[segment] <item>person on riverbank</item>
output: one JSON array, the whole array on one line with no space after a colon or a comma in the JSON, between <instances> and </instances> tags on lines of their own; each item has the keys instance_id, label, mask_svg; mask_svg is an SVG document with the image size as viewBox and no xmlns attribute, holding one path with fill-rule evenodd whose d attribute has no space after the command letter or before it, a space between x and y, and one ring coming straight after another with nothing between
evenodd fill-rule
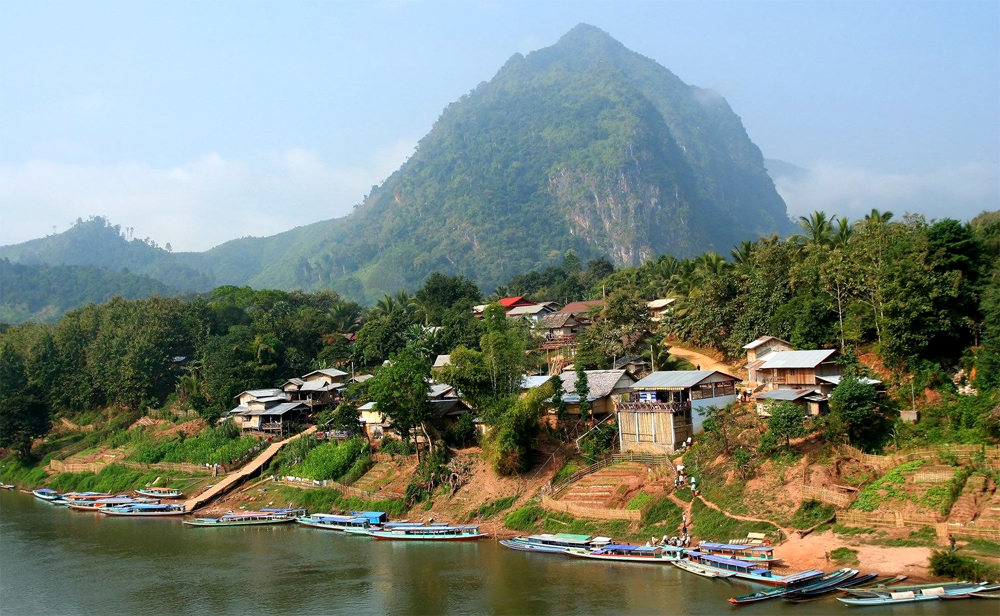
<instances>
[{"instance_id":1,"label":"person on riverbank","mask_svg":"<svg viewBox=\"0 0 1000 616\"><path fill-rule=\"evenodd\" d=\"M956 546L956 541L955 537L951 534L949 534L948 538L950 546L950 552L954 554Z\"/></svg>"}]
</instances>

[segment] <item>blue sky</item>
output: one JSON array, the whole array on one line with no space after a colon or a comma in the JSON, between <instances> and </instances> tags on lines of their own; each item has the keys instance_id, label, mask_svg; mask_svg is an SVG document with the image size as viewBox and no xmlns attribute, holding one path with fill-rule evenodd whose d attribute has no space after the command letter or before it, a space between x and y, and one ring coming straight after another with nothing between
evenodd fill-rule
<instances>
[{"instance_id":1,"label":"blue sky","mask_svg":"<svg viewBox=\"0 0 1000 616\"><path fill-rule=\"evenodd\" d=\"M510 56L550 45L578 22L596 25L639 53L653 58L691 84L715 89L725 96L765 155L809 168L806 177L776 182L793 215L819 208L854 216L873 207L963 218L1000 206L1000 1L907 2L369 2L0 2L0 9L0 244L12 243L66 229L75 218L101 214L175 249L204 249L233 237L270 234L301 224L345 214L408 156L445 106L492 76Z\"/></svg>"}]
</instances>

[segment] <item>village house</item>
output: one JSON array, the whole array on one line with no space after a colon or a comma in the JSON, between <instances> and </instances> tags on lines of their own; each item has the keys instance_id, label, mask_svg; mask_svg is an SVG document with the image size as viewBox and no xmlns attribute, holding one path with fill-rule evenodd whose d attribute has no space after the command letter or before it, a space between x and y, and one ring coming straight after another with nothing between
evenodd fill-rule
<instances>
[{"instance_id":1,"label":"village house","mask_svg":"<svg viewBox=\"0 0 1000 616\"><path fill-rule=\"evenodd\" d=\"M592 310L601 309L604 305L604 300L591 300L589 301L579 301L571 302L558 311L560 314L570 314L579 317L579 315L585 315Z\"/></svg>"},{"instance_id":2,"label":"village house","mask_svg":"<svg viewBox=\"0 0 1000 616\"><path fill-rule=\"evenodd\" d=\"M813 389L776 389L754 394L752 398L759 416L767 417L771 416L770 409L773 404L779 402L788 402L794 404L802 409L803 415L818 416L828 411L828 397Z\"/></svg>"},{"instance_id":3,"label":"village house","mask_svg":"<svg viewBox=\"0 0 1000 616\"><path fill-rule=\"evenodd\" d=\"M555 312L556 308L554 302L543 302L532 305L526 306L519 306L509 309L506 314L508 318L525 318L535 322L542 318Z\"/></svg>"},{"instance_id":4,"label":"village house","mask_svg":"<svg viewBox=\"0 0 1000 616\"><path fill-rule=\"evenodd\" d=\"M536 303L522 296L501 298L498 302L507 312L514 308L532 306L536 305ZM473 307L473 315L477 318L481 318L489 304L481 304Z\"/></svg>"},{"instance_id":5,"label":"village house","mask_svg":"<svg viewBox=\"0 0 1000 616\"><path fill-rule=\"evenodd\" d=\"M290 400L302 401L311 409L316 410L320 408L333 406L340 398L339 392L343 389L349 376L346 372L331 368L313 371L299 378L291 378L282 385L282 390L288 395Z\"/></svg>"},{"instance_id":6,"label":"village house","mask_svg":"<svg viewBox=\"0 0 1000 616\"><path fill-rule=\"evenodd\" d=\"M690 437L702 431L703 418L698 410L710 406L723 407L735 401L738 378L720 371L704 370L689 371L662 371L653 373L634 384L628 400L619 402L616 409L621 451L645 451L655 453L673 453Z\"/></svg>"},{"instance_id":7,"label":"village house","mask_svg":"<svg viewBox=\"0 0 1000 616\"><path fill-rule=\"evenodd\" d=\"M591 413L593 417L599 419L615 413L616 407L616 399L628 395L632 386L636 381L635 377L626 370L586 370L588 389L587 399L591 404ZM580 396L575 393L577 378L576 371L566 371L559 375L562 382L564 393L563 400L567 405L567 414L580 416ZM555 414L555 409L550 409L550 414Z\"/></svg>"},{"instance_id":8,"label":"village house","mask_svg":"<svg viewBox=\"0 0 1000 616\"><path fill-rule=\"evenodd\" d=\"M661 321L672 312L675 299L670 298L668 299L658 299L647 302L650 313L650 319L654 322L659 322Z\"/></svg>"},{"instance_id":9,"label":"village house","mask_svg":"<svg viewBox=\"0 0 1000 616\"><path fill-rule=\"evenodd\" d=\"M769 389L815 389L825 394L833 389L831 378L839 379L842 374L842 367L836 362L840 352L834 349L824 350L799 350L770 352L755 369L759 384Z\"/></svg>"},{"instance_id":10,"label":"village house","mask_svg":"<svg viewBox=\"0 0 1000 616\"><path fill-rule=\"evenodd\" d=\"M451 358L450 354L444 354L440 355L437 355L433 364L432 367L433 370L440 370L447 366L451 364Z\"/></svg>"},{"instance_id":11,"label":"village house","mask_svg":"<svg viewBox=\"0 0 1000 616\"><path fill-rule=\"evenodd\" d=\"M773 336L763 336L742 347L747 353L747 361L746 368L748 372L748 382L752 388L758 386L761 382L757 372L758 368L763 364L766 356L774 352L781 352L794 350L791 344Z\"/></svg>"},{"instance_id":12,"label":"village house","mask_svg":"<svg viewBox=\"0 0 1000 616\"><path fill-rule=\"evenodd\" d=\"M292 432L297 424L305 420L309 413L309 407L301 401L290 401L284 393L279 392L279 395L247 399L245 404L233 409L230 413L236 425L243 431L268 433L283 436Z\"/></svg>"}]
</instances>

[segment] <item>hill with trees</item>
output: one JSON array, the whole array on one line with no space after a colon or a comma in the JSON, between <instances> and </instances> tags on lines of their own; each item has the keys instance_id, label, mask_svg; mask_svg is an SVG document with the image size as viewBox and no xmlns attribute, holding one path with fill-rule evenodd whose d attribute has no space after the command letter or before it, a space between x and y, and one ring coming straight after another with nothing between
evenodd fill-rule
<instances>
[{"instance_id":1,"label":"hill with trees","mask_svg":"<svg viewBox=\"0 0 1000 616\"><path fill-rule=\"evenodd\" d=\"M552 46L523 56L515 53L493 78L446 108L410 158L348 216L301 227L267 238L240 238L203 253L172 254L147 241L129 240L108 223L78 225L66 233L0 250L0 255L21 263L86 264L147 274L176 289L199 290L222 284L301 290L333 289L363 303L418 285L432 272L466 276L489 290L518 274L558 264L569 249L585 261L607 256L616 266L635 266L662 252L688 258L707 250L724 251L743 240L792 230L784 205L765 169L763 157L724 98L715 93L689 85L658 63L631 51L599 29L581 23Z\"/></svg>"}]
</instances>

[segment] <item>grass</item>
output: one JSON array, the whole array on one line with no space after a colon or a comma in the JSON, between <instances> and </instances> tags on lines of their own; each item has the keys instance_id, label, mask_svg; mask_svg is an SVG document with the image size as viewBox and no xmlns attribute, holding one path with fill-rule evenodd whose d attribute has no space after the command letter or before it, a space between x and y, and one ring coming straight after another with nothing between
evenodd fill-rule
<instances>
[{"instance_id":1,"label":"grass","mask_svg":"<svg viewBox=\"0 0 1000 616\"><path fill-rule=\"evenodd\" d=\"M830 560L834 563L840 565L855 565L859 564L858 554L856 550L845 547L841 547L833 550L829 553Z\"/></svg>"},{"instance_id":2,"label":"grass","mask_svg":"<svg viewBox=\"0 0 1000 616\"><path fill-rule=\"evenodd\" d=\"M639 493L633 497L625 507L626 510L642 510L645 505L649 503L652 499L650 495L643 493Z\"/></svg>"},{"instance_id":3,"label":"grass","mask_svg":"<svg viewBox=\"0 0 1000 616\"><path fill-rule=\"evenodd\" d=\"M1000 566L993 565L981 562L973 558L942 550L935 550L930 559L931 570L934 575L956 579L973 580L1000 579Z\"/></svg>"},{"instance_id":4,"label":"grass","mask_svg":"<svg viewBox=\"0 0 1000 616\"><path fill-rule=\"evenodd\" d=\"M1000 558L1000 543L995 542L983 539L973 539L968 541L967 546L963 549L986 556L996 558Z\"/></svg>"},{"instance_id":5,"label":"grass","mask_svg":"<svg viewBox=\"0 0 1000 616\"><path fill-rule=\"evenodd\" d=\"M162 462L205 464L213 464L217 463L228 464L240 458L259 443L254 437L240 436L238 429L227 424L206 430L195 436L173 440L159 441L148 438L130 437L126 442L136 444L128 459L142 463L151 464Z\"/></svg>"},{"instance_id":6,"label":"grass","mask_svg":"<svg viewBox=\"0 0 1000 616\"><path fill-rule=\"evenodd\" d=\"M937 544L937 533L934 527L930 526L925 526L918 530L912 532L906 537L883 537L877 536L866 540L865 543L889 547L931 547Z\"/></svg>"},{"instance_id":7,"label":"grass","mask_svg":"<svg viewBox=\"0 0 1000 616\"><path fill-rule=\"evenodd\" d=\"M575 518L567 514L548 511L535 504L528 504L513 511L505 517L504 524L508 529L525 532L569 533L574 534L601 535L625 539L635 539L641 536L635 531L631 530L628 522L623 520L605 521L594 521Z\"/></svg>"},{"instance_id":8,"label":"grass","mask_svg":"<svg viewBox=\"0 0 1000 616\"><path fill-rule=\"evenodd\" d=\"M516 494L511 496L495 500L484 504L464 516L463 521L467 522L476 519L485 520L489 519L510 508L518 498Z\"/></svg>"},{"instance_id":9,"label":"grass","mask_svg":"<svg viewBox=\"0 0 1000 616\"><path fill-rule=\"evenodd\" d=\"M406 503L401 499L366 500L355 497L344 497L340 490L330 489L303 489L286 486L277 486L269 490L276 501L294 505L315 512L328 512L334 509L344 511L383 511L392 517L398 517L404 515L407 511Z\"/></svg>"},{"instance_id":10,"label":"grass","mask_svg":"<svg viewBox=\"0 0 1000 616\"><path fill-rule=\"evenodd\" d=\"M531 531L536 529L538 520L547 512L536 504L528 504L517 509L507 515L504 520L504 525L509 529L521 531Z\"/></svg>"},{"instance_id":11,"label":"grass","mask_svg":"<svg viewBox=\"0 0 1000 616\"><path fill-rule=\"evenodd\" d=\"M116 464L110 464L97 473L65 473L54 476L48 482L49 487L59 492L81 491L89 491L117 493L133 490L150 484L163 474L159 470L147 471L129 468ZM175 476L164 485L170 486L170 484L186 478L188 476Z\"/></svg>"},{"instance_id":12,"label":"grass","mask_svg":"<svg viewBox=\"0 0 1000 616\"><path fill-rule=\"evenodd\" d=\"M916 470L924 464L925 460L915 460L898 466L892 469L876 481L866 487L861 491L852 508L867 512L876 511L884 502L908 499L908 495L902 488L906 480L905 472Z\"/></svg>"},{"instance_id":13,"label":"grass","mask_svg":"<svg viewBox=\"0 0 1000 616\"><path fill-rule=\"evenodd\" d=\"M803 502L793 515L791 519L791 526L798 529L808 529L829 519L835 514L835 507L816 500L808 500Z\"/></svg>"},{"instance_id":14,"label":"grass","mask_svg":"<svg viewBox=\"0 0 1000 616\"><path fill-rule=\"evenodd\" d=\"M700 501L694 501L692 511L692 523L693 529L692 534L697 535L698 539L713 541L727 541L732 539L745 537L749 532L767 533L772 537L777 537L777 530L773 525L760 522L745 522L731 518L722 513L708 507Z\"/></svg>"},{"instance_id":15,"label":"grass","mask_svg":"<svg viewBox=\"0 0 1000 616\"><path fill-rule=\"evenodd\" d=\"M44 464L40 463L37 465L27 465L17 458L16 454L12 454L0 462L0 481L7 483L13 483L23 488L39 486L43 484L48 476L46 472Z\"/></svg>"},{"instance_id":16,"label":"grass","mask_svg":"<svg viewBox=\"0 0 1000 616\"><path fill-rule=\"evenodd\" d=\"M570 477L573 474L583 468L583 464L582 460L578 458L575 458L568 461L564 465L556 474L552 479L552 483L555 484Z\"/></svg>"},{"instance_id":17,"label":"grass","mask_svg":"<svg viewBox=\"0 0 1000 616\"><path fill-rule=\"evenodd\" d=\"M874 534L876 531L872 528L855 527L843 525L837 523L833 525L833 532L839 535L851 536Z\"/></svg>"},{"instance_id":18,"label":"grass","mask_svg":"<svg viewBox=\"0 0 1000 616\"><path fill-rule=\"evenodd\" d=\"M681 500L689 503L693 501L694 497L693 492L688 488L683 488L675 491L674 495Z\"/></svg>"}]
</instances>

